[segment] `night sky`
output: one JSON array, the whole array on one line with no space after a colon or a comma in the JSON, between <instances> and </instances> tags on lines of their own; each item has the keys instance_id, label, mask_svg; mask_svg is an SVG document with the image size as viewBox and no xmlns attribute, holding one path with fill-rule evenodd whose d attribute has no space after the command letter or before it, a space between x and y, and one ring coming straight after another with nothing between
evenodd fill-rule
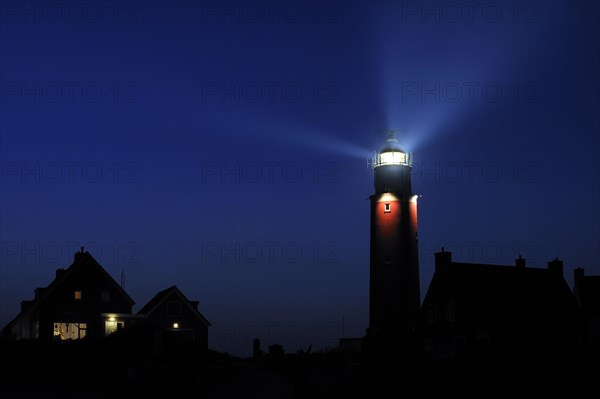
<instances>
[{"instance_id":1,"label":"night sky","mask_svg":"<svg viewBox=\"0 0 600 399\"><path fill-rule=\"evenodd\" d=\"M394 129L402 145L414 154L413 191L418 194L421 295L425 293L433 272L433 253L443 246L459 261L513 265L520 253L531 267L544 267L555 256L563 260L569 286L574 267L584 267L587 274L600 274L599 2L591 1L487 2L318 1L139 1L59 2L0 1L0 104L1 212L0 323L2 327L18 313L20 300L33 298L33 289L51 283L56 268L70 265L74 251L83 245L119 283L124 273L126 290L136 301L135 312L160 290L176 284L213 324L209 331L210 348L249 356L253 337L260 337L264 346L281 342L289 353L312 344L315 350L335 346L340 337L362 337L368 325L369 197L373 192L373 173L366 161L385 139L385 129Z\"/></svg>"}]
</instances>

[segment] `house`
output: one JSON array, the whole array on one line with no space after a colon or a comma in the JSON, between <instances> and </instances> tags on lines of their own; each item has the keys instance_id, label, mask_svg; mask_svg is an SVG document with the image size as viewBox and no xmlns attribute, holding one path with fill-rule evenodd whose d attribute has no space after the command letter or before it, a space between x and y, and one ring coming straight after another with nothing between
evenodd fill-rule
<instances>
[{"instance_id":1,"label":"house","mask_svg":"<svg viewBox=\"0 0 600 399\"><path fill-rule=\"evenodd\" d=\"M525 260L520 257L516 261L516 266L506 266L452 262L451 252L442 251L435 254L435 272L422 306L422 329L426 355L438 358L450 358L473 355L479 356L483 353L508 353L514 351L550 348L555 351L580 343L582 322L581 313L574 296L563 277L563 262L557 259L549 262L547 269L526 267Z\"/></svg>"},{"instance_id":2,"label":"house","mask_svg":"<svg viewBox=\"0 0 600 399\"><path fill-rule=\"evenodd\" d=\"M600 345L600 276L586 276L583 268L576 268L574 271L574 286L573 291L576 299L585 317L585 335L588 343L596 345Z\"/></svg>"},{"instance_id":3,"label":"house","mask_svg":"<svg viewBox=\"0 0 600 399\"><path fill-rule=\"evenodd\" d=\"M206 350L208 346L208 327L212 324L198 311L198 301L190 301L176 286L172 286L154 295L155 296L137 313L147 318L154 327L164 332L169 337L175 340L180 341L193 342Z\"/></svg>"},{"instance_id":4,"label":"house","mask_svg":"<svg viewBox=\"0 0 600 399\"><path fill-rule=\"evenodd\" d=\"M47 287L34 289L34 300L21 301L21 312L3 328L3 335L19 339L38 339L44 341L57 341L78 340L84 338L101 338L136 321L140 316L130 315L134 301L94 258L89 252L82 249L74 255L74 262L66 269L57 269L55 278Z\"/></svg>"}]
</instances>

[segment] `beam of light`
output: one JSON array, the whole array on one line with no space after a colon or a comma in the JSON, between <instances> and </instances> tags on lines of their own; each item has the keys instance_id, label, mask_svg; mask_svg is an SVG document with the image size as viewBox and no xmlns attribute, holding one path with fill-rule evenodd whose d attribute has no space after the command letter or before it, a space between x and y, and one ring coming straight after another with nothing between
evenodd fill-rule
<instances>
[{"instance_id":1,"label":"beam of light","mask_svg":"<svg viewBox=\"0 0 600 399\"><path fill-rule=\"evenodd\" d=\"M511 94L511 69L522 67L521 60L529 58L531 46L516 46L512 36L518 37L519 28L510 32L511 37L499 40L493 50L485 44L499 32L486 26L479 26L478 35L472 35L472 28L462 29L458 26L452 30L432 29L424 30L416 18L411 21L417 24L393 24L393 16L402 15L402 5L398 4L399 9L375 12L373 19L377 46L377 58L380 93L385 110L385 120L389 129L400 129L399 141L408 151L415 151L448 130L450 126L460 122L471 115L490 111L482 88L488 84L498 85L503 89L506 101ZM516 57L518 63L502 54L521 52L524 57ZM464 43L468 43L481 51L466 51ZM522 27L526 32L529 27Z\"/></svg>"},{"instance_id":2,"label":"beam of light","mask_svg":"<svg viewBox=\"0 0 600 399\"><path fill-rule=\"evenodd\" d=\"M424 106L419 110L408 110L411 108L395 105L392 100L387 102L387 122L389 126L399 127L400 133L398 139L404 149L410 152L415 152L435 138L443 133L445 129L452 125L463 117L465 113L465 107L458 108L439 106L435 107L431 106Z\"/></svg>"},{"instance_id":3,"label":"beam of light","mask_svg":"<svg viewBox=\"0 0 600 399\"><path fill-rule=\"evenodd\" d=\"M268 124L269 128L251 132L252 137L262 137L265 141L278 142L293 148L301 148L313 151L321 151L364 160L369 159L373 154L373 148L366 148L353 142L336 135L314 128L299 126L297 122L285 122L270 121ZM358 132L355 136L359 136L363 132Z\"/></svg>"},{"instance_id":4,"label":"beam of light","mask_svg":"<svg viewBox=\"0 0 600 399\"><path fill-rule=\"evenodd\" d=\"M318 150L356 158L365 159L372 155L372 149L368 149L336 136L324 132L306 131L288 131L285 136L285 141L297 147L301 146L308 149Z\"/></svg>"},{"instance_id":5,"label":"beam of light","mask_svg":"<svg viewBox=\"0 0 600 399\"><path fill-rule=\"evenodd\" d=\"M242 138L262 141L267 145L274 143L280 143L292 149L305 149L311 151L320 151L354 158L365 161L373 157L373 150L380 145L383 138L383 132L379 138L376 147L366 147L347 137L365 138L366 131L346 131L339 133L328 132L320 127L305 126L297 120L285 120L268 115L255 112L251 113L240 111L237 118L231 119L228 114L224 120L221 115L213 115L218 123L228 127L227 132L232 134L232 138ZM207 121L199 119L198 123L200 132Z\"/></svg>"},{"instance_id":6,"label":"beam of light","mask_svg":"<svg viewBox=\"0 0 600 399\"><path fill-rule=\"evenodd\" d=\"M411 152L417 151L436 137L442 134L447 128L467 115L472 106L467 101L451 102L441 97L440 91L454 88L454 85L436 87L436 83L445 81L438 74L432 73L428 76L423 75L423 72L413 70L407 67L401 68L394 68L389 62L382 66L381 81L385 120L389 129L398 129L397 138L402 147Z\"/></svg>"}]
</instances>

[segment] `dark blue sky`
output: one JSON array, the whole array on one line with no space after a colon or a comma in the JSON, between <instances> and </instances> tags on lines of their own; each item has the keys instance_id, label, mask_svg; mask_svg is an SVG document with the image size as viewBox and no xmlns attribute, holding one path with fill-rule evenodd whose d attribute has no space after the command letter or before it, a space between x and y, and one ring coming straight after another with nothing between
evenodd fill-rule
<instances>
[{"instance_id":1,"label":"dark blue sky","mask_svg":"<svg viewBox=\"0 0 600 399\"><path fill-rule=\"evenodd\" d=\"M419 194L420 283L423 296L433 273L433 253L443 246L465 262L512 264L519 253L535 268L556 257L565 260L565 276L571 284L573 267L584 267L589 274L600 274L599 4L593 1L511 2L365 2L113 1L73 2L0 1L0 107L1 209L0 325L16 315L21 300L32 298L34 288L51 282L56 268L69 265L75 248L84 245L118 282L124 270L127 290L137 303L135 311L160 290L176 283L212 323L209 346L247 356L256 335L266 344L280 342L289 352L312 343L317 349L335 345L339 337L363 335L368 314L369 201L374 179L366 160L385 138L384 129L399 129L398 138L414 155L413 190Z\"/></svg>"}]
</instances>

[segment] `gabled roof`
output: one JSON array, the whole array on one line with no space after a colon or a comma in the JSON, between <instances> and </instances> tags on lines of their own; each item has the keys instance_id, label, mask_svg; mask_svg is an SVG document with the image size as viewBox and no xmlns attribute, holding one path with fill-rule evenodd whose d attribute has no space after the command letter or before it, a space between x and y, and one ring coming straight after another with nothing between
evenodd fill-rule
<instances>
[{"instance_id":1,"label":"gabled roof","mask_svg":"<svg viewBox=\"0 0 600 399\"><path fill-rule=\"evenodd\" d=\"M139 310L138 314L144 314L149 315L158 307L163 303L173 294L177 296L192 312L195 316L208 326L212 325L198 310L186 296L174 285L159 292L145 305Z\"/></svg>"},{"instance_id":2,"label":"gabled roof","mask_svg":"<svg viewBox=\"0 0 600 399\"><path fill-rule=\"evenodd\" d=\"M72 264L47 287L43 289L43 292L37 300L43 299L51 293L64 281L77 269L83 265L90 264L97 266L108 282L112 284L114 288L118 291L129 301L132 306L135 302L127 293L97 261L88 251L78 253L80 254Z\"/></svg>"},{"instance_id":3,"label":"gabled roof","mask_svg":"<svg viewBox=\"0 0 600 399\"><path fill-rule=\"evenodd\" d=\"M21 317L31 311L44 299L59 287L76 270L81 267L89 267L90 264L97 267L104 276L108 282L110 282L116 290L122 294L126 300L132 305L136 303L125 291L96 260L88 251L82 252L76 253L74 262L65 270L60 273L57 273L57 277L46 287L40 288L36 288L37 298L23 302L27 302L26 308L22 311L3 328L5 329L13 325Z\"/></svg>"},{"instance_id":4,"label":"gabled roof","mask_svg":"<svg viewBox=\"0 0 600 399\"><path fill-rule=\"evenodd\" d=\"M424 305L443 300L453 300L461 304L470 318L489 323L530 323L536 320L553 320L574 318L578 316L578 306L572 293L562 276L551 270L538 268L474 264L453 262L436 270L424 301Z\"/></svg>"}]
</instances>

